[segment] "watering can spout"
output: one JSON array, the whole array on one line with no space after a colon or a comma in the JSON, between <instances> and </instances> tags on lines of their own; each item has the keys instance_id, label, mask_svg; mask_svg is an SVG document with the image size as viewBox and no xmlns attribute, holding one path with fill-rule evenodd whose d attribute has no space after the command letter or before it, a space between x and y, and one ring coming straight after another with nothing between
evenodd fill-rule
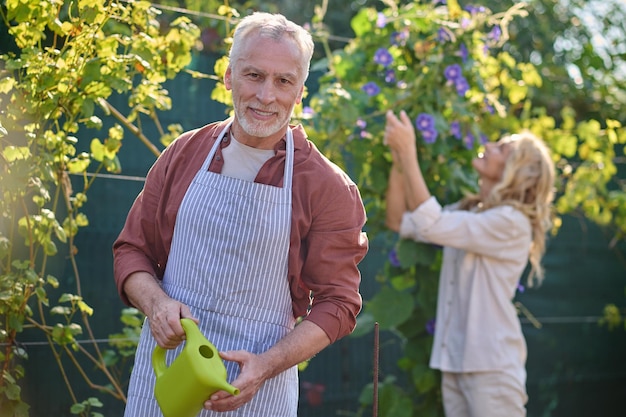
<instances>
[{"instance_id":1,"label":"watering can spout","mask_svg":"<svg viewBox=\"0 0 626 417\"><path fill-rule=\"evenodd\" d=\"M182 318L181 322L186 334L185 344L181 352L174 360L168 368L166 364L166 351L158 346L153 350L152 363L156 378L154 393L158 403L165 417L195 417L202 408L204 403L213 393L222 390L234 395L239 395L239 389L228 383L226 369L216 348L201 332L195 322L190 319Z\"/></svg>"}]
</instances>

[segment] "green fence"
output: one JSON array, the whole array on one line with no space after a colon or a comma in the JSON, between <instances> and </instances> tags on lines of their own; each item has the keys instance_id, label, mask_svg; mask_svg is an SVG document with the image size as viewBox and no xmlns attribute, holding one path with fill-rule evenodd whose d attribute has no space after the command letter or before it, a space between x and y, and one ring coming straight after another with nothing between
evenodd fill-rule
<instances>
[{"instance_id":1,"label":"green fence","mask_svg":"<svg viewBox=\"0 0 626 417\"><path fill-rule=\"evenodd\" d=\"M547 277L542 287L525 291L518 299L543 323L539 329L523 318L523 327L529 347L528 367L529 417L559 416L578 417L624 415L623 397L626 392L626 330L609 331L597 323L605 303L612 302L624 307L625 301L626 270L622 261L609 249L607 240L596 226L567 217L559 235L550 241L545 262ZM119 300L113 283L111 245L122 227L127 211L142 186L142 180L155 157L133 137L126 137L120 157L124 171L122 176L96 179L86 209L90 226L80 232L77 240L79 265L85 301L96 310L91 322L97 337L105 346L108 335L120 331L119 313L123 305ZM373 341L371 336L345 338L316 356L301 374L301 417L354 416L358 408L357 400L362 388L372 380ZM24 346L30 358L26 365L27 376L23 382L25 399L32 405L31 417L69 416L70 400L48 348L35 338L25 335ZM163 123L181 123L186 130L224 118L224 109L210 100L212 81L182 76L168 85L174 104ZM362 292L366 300L376 292L377 286L374 278L386 260L388 248L381 241L371 241L370 252L361 265L363 276ZM401 350L401 341L391 333L383 332L381 336L380 378L397 371L396 362ZM106 406L101 411L106 417L122 415L123 405L119 402L100 395ZM54 272L64 286L74 278L68 265L59 260ZM212 73L213 58L199 55L194 63L196 70ZM76 393L84 400L90 391Z\"/></svg>"}]
</instances>

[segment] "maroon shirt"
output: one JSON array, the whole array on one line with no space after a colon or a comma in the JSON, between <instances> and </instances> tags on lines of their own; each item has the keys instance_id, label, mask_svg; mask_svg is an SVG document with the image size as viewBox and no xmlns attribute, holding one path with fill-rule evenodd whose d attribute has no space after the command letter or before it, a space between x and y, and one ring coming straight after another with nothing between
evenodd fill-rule
<instances>
[{"instance_id":1,"label":"maroon shirt","mask_svg":"<svg viewBox=\"0 0 626 417\"><path fill-rule=\"evenodd\" d=\"M362 229L367 219L358 188L346 174L322 155L307 138L303 128L298 126L293 128L294 146L294 157L291 236L288 263L288 273L294 317L305 316L324 330L332 342L352 332L356 324L356 317L363 305L359 291L360 273L357 266L368 251L368 240ZM126 304L130 303L123 290L124 281L134 272L145 271L162 280L170 249L177 212L188 187L207 156L218 135L226 125L225 121L211 124L183 134L164 151L149 171L144 187L131 207L124 227L113 246L115 279L120 296ZM274 157L267 161L258 173L255 182L282 187L287 142L283 139L276 144ZM220 173L223 166L222 149L230 143L226 134L209 167L210 171Z\"/></svg>"}]
</instances>

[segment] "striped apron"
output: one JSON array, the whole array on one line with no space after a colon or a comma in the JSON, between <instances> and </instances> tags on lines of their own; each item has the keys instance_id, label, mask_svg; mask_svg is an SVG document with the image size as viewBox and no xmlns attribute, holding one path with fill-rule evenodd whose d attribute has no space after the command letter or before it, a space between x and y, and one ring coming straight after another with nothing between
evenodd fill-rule
<instances>
[{"instance_id":1,"label":"striped apron","mask_svg":"<svg viewBox=\"0 0 626 417\"><path fill-rule=\"evenodd\" d=\"M229 125L221 134L186 192L177 215L171 248L163 280L163 289L169 296L186 304L199 321L200 330L220 351L243 350L258 354L267 350L294 328L295 322L292 309L287 270L291 222L293 155L293 137L289 128L287 134L287 148L283 188L245 181L210 172L208 167ZM295 366L266 382L251 401L234 411L217 413L203 409L198 415L204 417L296 417L298 401L298 374ZM156 344L146 320L142 330L129 387L125 417L158 417L162 415L154 396L155 375L151 366L151 355ZM239 364L226 361L228 379L231 383L239 373ZM168 366L182 349L182 345L166 353Z\"/></svg>"}]
</instances>

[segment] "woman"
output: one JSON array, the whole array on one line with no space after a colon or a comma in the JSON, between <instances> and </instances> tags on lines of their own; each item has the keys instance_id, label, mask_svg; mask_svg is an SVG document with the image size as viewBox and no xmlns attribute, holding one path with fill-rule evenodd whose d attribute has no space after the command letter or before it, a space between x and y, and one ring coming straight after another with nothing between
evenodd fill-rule
<instances>
[{"instance_id":1,"label":"woman","mask_svg":"<svg viewBox=\"0 0 626 417\"><path fill-rule=\"evenodd\" d=\"M385 141L391 150L393 161L387 194L387 225L402 237L442 245L444 249L438 296L436 324L430 367L442 370L442 391L445 414L449 417L526 416L526 346L517 313L512 301L521 276L529 261L531 269L528 279L530 285L535 275L539 281L544 277L540 262L545 249L546 232L550 226L554 176L554 167L547 147L530 132L505 137L494 143L486 143L484 152L471 162L479 177L479 192L445 209L430 194L423 177L416 154L415 133L410 119L404 111L397 117L390 111L386 115Z\"/></svg>"}]
</instances>

